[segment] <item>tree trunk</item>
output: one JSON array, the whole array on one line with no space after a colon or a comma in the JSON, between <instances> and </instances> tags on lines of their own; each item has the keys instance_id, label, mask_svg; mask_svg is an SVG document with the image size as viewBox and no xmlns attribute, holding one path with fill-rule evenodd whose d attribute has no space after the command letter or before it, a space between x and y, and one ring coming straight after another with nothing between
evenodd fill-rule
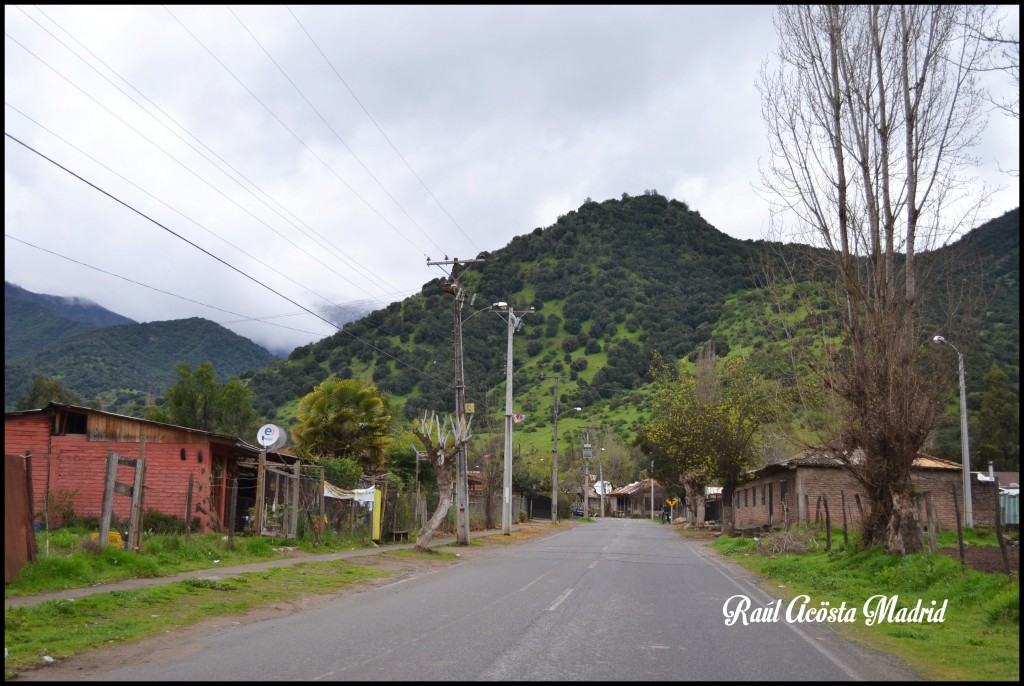
<instances>
[{"instance_id":1,"label":"tree trunk","mask_svg":"<svg viewBox=\"0 0 1024 686\"><path fill-rule=\"evenodd\" d=\"M900 491L891 492L891 511L885 534L885 548L889 553L906 554L921 552L925 549L922 529L913 495L908 491Z\"/></svg>"},{"instance_id":2,"label":"tree trunk","mask_svg":"<svg viewBox=\"0 0 1024 686\"><path fill-rule=\"evenodd\" d=\"M735 527L732 504L735 490L735 486L728 484L723 484L721 506L722 516L722 535L731 536L735 534Z\"/></svg>"},{"instance_id":3,"label":"tree trunk","mask_svg":"<svg viewBox=\"0 0 1024 686\"><path fill-rule=\"evenodd\" d=\"M454 478L451 466L446 469L436 469L439 498L439 502L435 511L427 523L417 534L416 549L426 550L435 532L446 516L451 506L454 489Z\"/></svg>"},{"instance_id":4,"label":"tree trunk","mask_svg":"<svg viewBox=\"0 0 1024 686\"><path fill-rule=\"evenodd\" d=\"M705 502L703 486L696 485L689 481L684 481L684 487L686 495L687 515L688 523L694 526L702 526L704 522Z\"/></svg>"}]
</instances>

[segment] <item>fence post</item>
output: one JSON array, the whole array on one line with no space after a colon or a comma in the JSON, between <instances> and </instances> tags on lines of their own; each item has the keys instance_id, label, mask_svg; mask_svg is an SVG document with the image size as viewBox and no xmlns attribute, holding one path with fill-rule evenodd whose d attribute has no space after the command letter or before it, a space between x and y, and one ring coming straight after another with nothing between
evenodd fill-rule
<instances>
[{"instance_id":1,"label":"fence post","mask_svg":"<svg viewBox=\"0 0 1024 686\"><path fill-rule=\"evenodd\" d=\"M938 522L933 500L930 491L923 493L925 503L929 534L929 548L932 553L936 552L937 548L937 532Z\"/></svg>"},{"instance_id":2,"label":"fence post","mask_svg":"<svg viewBox=\"0 0 1024 686\"><path fill-rule=\"evenodd\" d=\"M191 519L192 509L192 502L194 479L194 475L190 472L189 477L188 488L186 496L185 523L185 538L189 540L190 534Z\"/></svg>"},{"instance_id":3,"label":"fence post","mask_svg":"<svg viewBox=\"0 0 1024 686\"><path fill-rule=\"evenodd\" d=\"M101 548L107 545L110 528L110 524L113 513L113 499L118 459L113 449L108 449L107 454L106 477L100 521L99 543Z\"/></svg>"},{"instance_id":4,"label":"fence post","mask_svg":"<svg viewBox=\"0 0 1024 686\"><path fill-rule=\"evenodd\" d=\"M237 476L232 481L229 503L229 510L228 518L229 522L228 527L228 531L229 545L233 545L234 540L237 500Z\"/></svg>"},{"instance_id":5,"label":"fence post","mask_svg":"<svg viewBox=\"0 0 1024 686\"><path fill-rule=\"evenodd\" d=\"M826 551L831 550L832 540L830 512L828 504L827 494L823 492L822 496L825 515L826 539Z\"/></svg>"},{"instance_id":6,"label":"fence post","mask_svg":"<svg viewBox=\"0 0 1024 686\"><path fill-rule=\"evenodd\" d=\"M841 499L842 521L842 526L844 541L844 546L848 547L849 543L848 538L848 531L845 498L845 491L841 491Z\"/></svg>"},{"instance_id":7,"label":"fence post","mask_svg":"<svg viewBox=\"0 0 1024 686\"><path fill-rule=\"evenodd\" d=\"M961 521L961 516L958 497L956 490L956 484L951 483L951 487L953 495L953 502L955 511L957 526L958 540L960 557L962 572L966 572L966 558Z\"/></svg>"}]
</instances>

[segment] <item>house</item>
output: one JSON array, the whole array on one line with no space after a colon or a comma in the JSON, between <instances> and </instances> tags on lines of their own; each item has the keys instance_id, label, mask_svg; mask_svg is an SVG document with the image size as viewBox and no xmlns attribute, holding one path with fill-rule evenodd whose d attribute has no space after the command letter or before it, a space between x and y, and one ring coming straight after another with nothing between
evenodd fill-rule
<instances>
[{"instance_id":1,"label":"house","mask_svg":"<svg viewBox=\"0 0 1024 686\"><path fill-rule=\"evenodd\" d=\"M652 483L653 485L653 508L655 515L659 514L664 504L666 493L664 488L655 480L648 478L610 491L606 496L606 507L610 507L609 513L613 516L650 516L652 508Z\"/></svg>"},{"instance_id":2,"label":"house","mask_svg":"<svg viewBox=\"0 0 1024 686\"><path fill-rule=\"evenodd\" d=\"M802 522L812 522L825 517L824 505L827 501L832 526L842 526L844 517L849 528L858 529L868 507L862 488L838 458L821 449L810 449L784 461L767 465L747 473L743 483L736 487L733 496L733 516L736 529L787 526ZM930 500L935 509L939 529L956 530L956 506L962 507L962 472L960 464L921 453L914 461L911 478L918 493L921 521L927 522L926 501ZM995 526L994 485L981 482L975 474L972 483L972 499L975 526ZM955 504L953 498L954 488L958 496Z\"/></svg>"},{"instance_id":3,"label":"house","mask_svg":"<svg viewBox=\"0 0 1024 686\"><path fill-rule=\"evenodd\" d=\"M60 526L63 516L97 517L101 515L109 450L124 458L146 458L144 508L185 519L187 503L192 502L192 517L198 518L200 530L224 531L229 509L229 486L237 478L238 492L235 513L235 530L243 530L249 508L255 505L259 449L235 437L126 416L69 404L51 403L45 408L5 413L5 454L30 455L32 495L38 521L47 526ZM267 451L267 464L293 471L298 458L283 451ZM113 516L120 521L128 520L131 497L113 497ZM116 481L131 485L134 474L134 466L120 465ZM266 494L270 503L281 485L280 478L268 478ZM190 478L193 490L189 498Z\"/></svg>"}]
</instances>

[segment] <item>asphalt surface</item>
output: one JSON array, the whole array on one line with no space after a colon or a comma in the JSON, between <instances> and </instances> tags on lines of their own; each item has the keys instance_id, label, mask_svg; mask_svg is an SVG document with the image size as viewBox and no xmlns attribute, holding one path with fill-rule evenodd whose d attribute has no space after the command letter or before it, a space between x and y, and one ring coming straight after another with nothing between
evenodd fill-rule
<instances>
[{"instance_id":1,"label":"asphalt surface","mask_svg":"<svg viewBox=\"0 0 1024 686\"><path fill-rule=\"evenodd\" d=\"M189 579L217 580L257 571L309 562L327 561L368 556L387 551L413 548L416 543L396 543L367 548L318 554L306 554L235 566L219 566L153 578L132 579L77 588L16 597L5 598L5 608L32 606L51 600L68 600L81 598L100 593L125 590L134 590L160 584L174 583ZM444 546L457 540L454 536L433 538L429 547ZM500 529L470 531L470 540L500 533Z\"/></svg>"}]
</instances>

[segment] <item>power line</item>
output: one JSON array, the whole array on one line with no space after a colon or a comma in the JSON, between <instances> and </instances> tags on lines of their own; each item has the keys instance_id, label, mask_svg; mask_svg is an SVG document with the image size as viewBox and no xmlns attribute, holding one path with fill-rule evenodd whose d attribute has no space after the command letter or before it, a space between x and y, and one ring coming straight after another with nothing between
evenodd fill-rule
<instances>
[{"instance_id":1,"label":"power line","mask_svg":"<svg viewBox=\"0 0 1024 686\"><path fill-rule=\"evenodd\" d=\"M433 193L404 157L354 92L299 19L291 9L287 7L289 12L331 69L390 146L423 188L468 241L477 253L482 252Z\"/></svg>"},{"instance_id":2,"label":"power line","mask_svg":"<svg viewBox=\"0 0 1024 686\"><path fill-rule=\"evenodd\" d=\"M269 224L226 194L210 182L189 166L177 158L118 115L101 103L95 98L65 76L40 57L30 50L19 41L10 35L5 33L8 38L17 44L30 55L70 85L92 101L101 108L139 136L148 142L154 147L206 185L258 222L264 225L271 231L332 272L341 278L347 281L357 288L370 295L369 292L357 285L344 275L338 272L326 264L317 257L298 245L282 234ZM212 163L212 161L193 146L182 139L178 133L172 130L163 123L158 120L156 120L173 134L188 145L194 150ZM137 102L129 98L137 106L152 117L153 115L140 106ZM225 174L230 180L239 185L237 180L233 178L229 175ZM250 190L242 186L243 190L252 195ZM220 171L224 173L222 169L214 165ZM29 116L22 114L33 121ZM329 302L325 297L323 299ZM303 234L308 237L308 234Z\"/></svg>"},{"instance_id":3,"label":"power line","mask_svg":"<svg viewBox=\"0 0 1024 686\"><path fill-rule=\"evenodd\" d=\"M319 155L300 137L268 106L247 86L165 6L164 8L201 47L244 89L283 127L330 172L369 209L411 245L425 256L426 252L393 224L374 206L348 183Z\"/></svg>"},{"instance_id":4,"label":"power line","mask_svg":"<svg viewBox=\"0 0 1024 686\"><path fill-rule=\"evenodd\" d=\"M316 114L327 128L333 133L335 137L360 165L402 212L438 250L443 252L442 248L422 228L365 164L361 158L354 152L336 130L296 84L293 80L232 9L228 6L228 9L245 30L295 90Z\"/></svg>"},{"instance_id":5,"label":"power line","mask_svg":"<svg viewBox=\"0 0 1024 686\"><path fill-rule=\"evenodd\" d=\"M353 269L360 271L371 281L377 280L378 285L390 285L379 280L375 274L366 270L356 261L351 259L328 239L297 217L258 185L235 167L228 162L172 116L161 108L137 88L46 13L35 8L45 17L73 40L108 70L116 76L157 111L168 119L233 172L256 190L297 221L302 224L333 250L332 255ZM169 126L147 110L108 78L41 25L23 9L19 8L27 17L90 68L117 89L157 122L200 155L242 188L301 233L322 247L324 246L307 234L291 220L228 174L216 164L205 154L183 138Z\"/></svg>"},{"instance_id":6,"label":"power line","mask_svg":"<svg viewBox=\"0 0 1024 686\"><path fill-rule=\"evenodd\" d=\"M397 363L412 369L417 373L422 376L447 386L448 384L410 364L360 338L270 287L184 237L137 209L79 175L5 131L5 136L16 142L82 182L147 220L248 279L324 322L366 345L378 353L393 360Z\"/></svg>"},{"instance_id":7,"label":"power line","mask_svg":"<svg viewBox=\"0 0 1024 686\"><path fill-rule=\"evenodd\" d=\"M329 335L319 332L313 332L286 326L268 321L271 317L251 317L229 310L195 300L151 286L88 264L34 244L7 233L4 233L6 237L33 248L79 265L122 280L178 299L239 317L245 317L241 321L256 321L298 332L321 336Z\"/></svg>"}]
</instances>

